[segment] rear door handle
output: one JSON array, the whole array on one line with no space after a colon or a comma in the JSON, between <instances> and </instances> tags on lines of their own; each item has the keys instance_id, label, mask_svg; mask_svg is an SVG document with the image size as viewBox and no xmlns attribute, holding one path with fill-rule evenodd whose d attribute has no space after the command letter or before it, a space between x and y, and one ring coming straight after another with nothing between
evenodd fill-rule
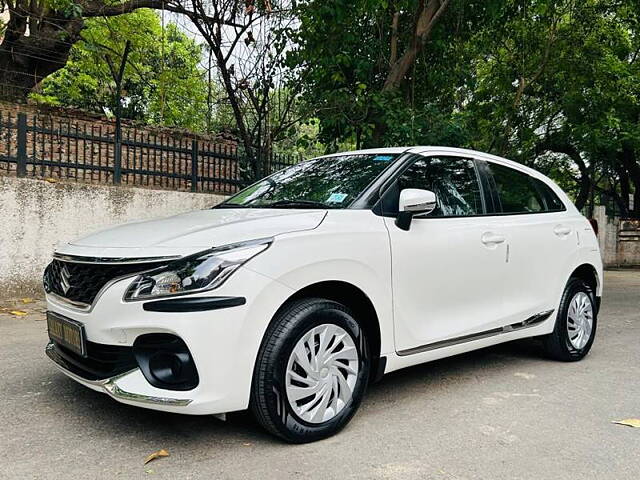
<instances>
[{"instance_id":1,"label":"rear door handle","mask_svg":"<svg viewBox=\"0 0 640 480\"><path fill-rule=\"evenodd\" d=\"M486 245L493 245L502 243L505 241L505 237L501 235L493 233L494 232L486 232L482 235L481 239L482 243Z\"/></svg>"},{"instance_id":2,"label":"rear door handle","mask_svg":"<svg viewBox=\"0 0 640 480\"><path fill-rule=\"evenodd\" d=\"M556 225L554 229L554 234L560 237L563 237L569 235L572 231L571 227L564 225Z\"/></svg>"}]
</instances>

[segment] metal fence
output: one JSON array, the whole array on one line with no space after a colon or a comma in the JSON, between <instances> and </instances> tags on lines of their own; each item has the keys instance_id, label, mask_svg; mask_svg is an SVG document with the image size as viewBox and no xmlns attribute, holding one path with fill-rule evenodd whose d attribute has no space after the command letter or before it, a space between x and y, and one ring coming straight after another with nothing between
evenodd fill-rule
<instances>
[{"instance_id":1,"label":"metal fence","mask_svg":"<svg viewBox=\"0 0 640 480\"><path fill-rule=\"evenodd\" d=\"M241 166L249 163L247 159L240 156L235 144L223 143L182 135L158 134L133 127L124 128L118 136L114 125L98 124L22 113L0 112L0 170L15 174L19 177L38 177L73 180L87 183L136 185L153 188L231 194L254 180L241 173ZM299 162L299 157L271 154L263 166L263 171L269 173Z\"/></svg>"}]
</instances>

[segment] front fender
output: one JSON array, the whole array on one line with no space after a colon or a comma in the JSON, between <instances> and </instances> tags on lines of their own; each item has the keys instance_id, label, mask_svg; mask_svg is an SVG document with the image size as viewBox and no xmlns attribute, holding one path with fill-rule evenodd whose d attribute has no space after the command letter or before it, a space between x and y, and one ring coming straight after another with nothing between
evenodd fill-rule
<instances>
[{"instance_id":1,"label":"front fender","mask_svg":"<svg viewBox=\"0 0 640 480\"><path fill-rule=\"evenodd\" d=\"M294 234L279 237L265 254L255 258L244 267L266 276L295 292L314 284L327 281L339 281L351 284L365 293L373 304L380 324L381 355L394 351L392 305L391 272L391 261L387 234L385 230L380 232L348 233L324 233L316 231L312 233Z\"/></svg>"}]
</instances>

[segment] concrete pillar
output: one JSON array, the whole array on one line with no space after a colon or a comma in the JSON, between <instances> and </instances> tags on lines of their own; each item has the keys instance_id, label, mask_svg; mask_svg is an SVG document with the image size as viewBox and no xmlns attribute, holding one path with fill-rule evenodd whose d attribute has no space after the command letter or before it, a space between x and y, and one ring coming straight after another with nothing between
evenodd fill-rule
<instances>
[{"instance_id":1,"label":"concrete pillar","mask_svg":"<svg viewBox=\"0 0 640 480\"><path fill-rule=\"evenodd\" d=\"M606 214L606 206L595 206L593 214L593 218L596 220L598 227L598 233L597 235L599 246L603 260L603 262L605 258L606 244L606 236L608 224L608 220Z\"/></svg>"}]
</instances>

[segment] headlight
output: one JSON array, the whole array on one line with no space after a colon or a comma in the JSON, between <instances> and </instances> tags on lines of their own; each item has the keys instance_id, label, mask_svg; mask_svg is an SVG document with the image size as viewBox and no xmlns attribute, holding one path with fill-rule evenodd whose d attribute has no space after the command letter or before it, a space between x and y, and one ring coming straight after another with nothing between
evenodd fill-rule
<instances>
[{"instance_id":1,"label":"headlight","mask_svg":"<svg viewBox=\"0 0 640 480\"><path fill-rule=\"evenodd\" d=\"M164 267L148 272L137 277L128 288L124 300L139 300L192 293L210 290L219 286L236 270L243 264L268 248L273 239L268 238L226 245L201 252L175 261Z\"/></svg>"}]
</instances>

